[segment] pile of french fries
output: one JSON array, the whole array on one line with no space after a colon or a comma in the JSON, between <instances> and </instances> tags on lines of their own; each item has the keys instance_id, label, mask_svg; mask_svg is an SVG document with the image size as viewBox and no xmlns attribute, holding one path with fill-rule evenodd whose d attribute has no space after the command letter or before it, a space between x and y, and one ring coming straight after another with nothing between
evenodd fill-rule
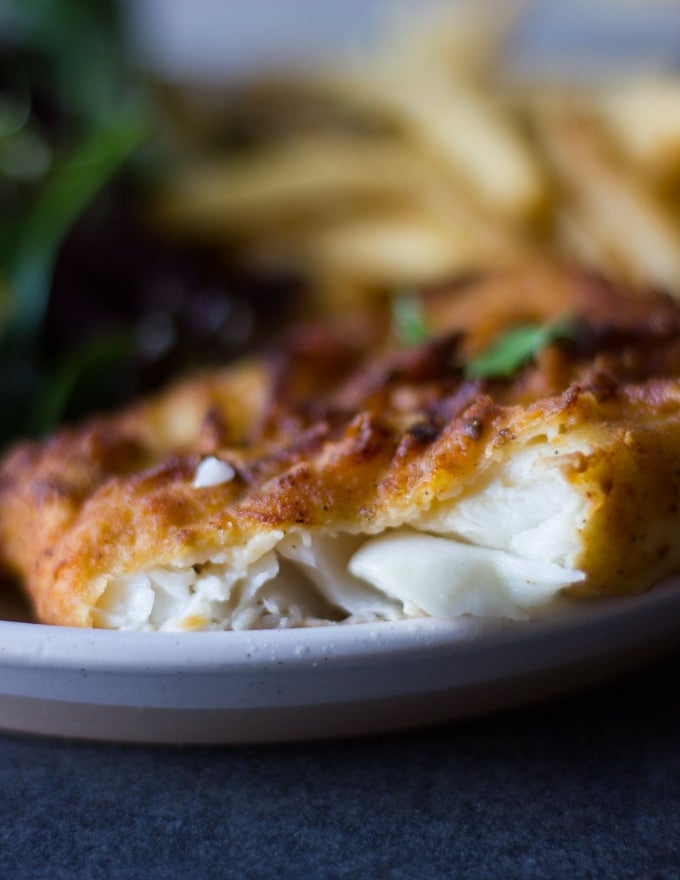
<instances>
[{"instance_id":1,"label":"pile of french fries","mask_svg":"<svg viewBox=\"0 0 680 880\"><path fill-rule=\"evenodd\" d=\"M368 298L545 256L574 260L641 289L660 288L680 296L680 77L667 73L624 75L586 86L552 81L538 85L513 79L501 62L508 21L476 18L469 13L413 27L366 56L302 73L283 74L242 87L220 111L224 118L245 116L261 135L250 149L187 150L154 202L154 219L169 231L207 243L255 271L288 271L309 279L323 309L342 308Z\"/></svg>"}]
</instances>

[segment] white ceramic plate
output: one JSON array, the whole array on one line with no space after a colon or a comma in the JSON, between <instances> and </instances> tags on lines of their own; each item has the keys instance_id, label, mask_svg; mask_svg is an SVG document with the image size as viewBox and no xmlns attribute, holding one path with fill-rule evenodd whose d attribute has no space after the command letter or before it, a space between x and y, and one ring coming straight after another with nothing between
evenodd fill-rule
<instances>
[{"instance_id":1,"label":"white ceramic plate","mask_svg":"<svg viewBox=\"0 0 680 880\"><path fill-rule=\"evenodd\" d=\"M640 596L591 601L563 601L539 619L528 622L493 621L467 617L449 621L421 619L390 623L318 627L308 629L228 633L132 633L52 627L13 620L0 621L0 726L6 730L120 741L179 743L226 743L275 741L369 733L444 721L528 702L602 679L680 645L680 579L673 579Z\"/></svg>"},{"instance_id":2,"label":"white ceramic plate","mask_svg":"<svg viewBox=\"0 0 680 880\"><path fill-rule=\"evenodd\" d=\"M51 627L25 622L25 611L14 602L0 607L0 729L119 741L207 743L255 742L365 733L444 721L511 706L593 682L677 647L680 642L680 579L637 597L560 604L542 618L524 624L467 618L451 621L424 619L393 623L245 633L122 633ZM323 16L314 15L315 1L301 0L284 5L275 0L263 0L243 5L201 0L199 14L195 0L167 4L161 0L129 0L128 9L132 34L146 66L184 78L239 73L267 61L282 61L311 54L324 56L334 47L364 40L389 7L410 5L404 0L359 0L325 3ZM665 44L676 51L672 21L641 7L601 17L607 29L582 16L592 8L591 0L579 0L574 26L565 30L564 7L556 3L543 5L528 42L545 49L537 57L554 59L556 46L571 60L577 46L580 67L588 68L588 51L600 64L604 48L624 46L628 64L633 46L641 57L664 57Z\"/></svg>"}]
</instances>

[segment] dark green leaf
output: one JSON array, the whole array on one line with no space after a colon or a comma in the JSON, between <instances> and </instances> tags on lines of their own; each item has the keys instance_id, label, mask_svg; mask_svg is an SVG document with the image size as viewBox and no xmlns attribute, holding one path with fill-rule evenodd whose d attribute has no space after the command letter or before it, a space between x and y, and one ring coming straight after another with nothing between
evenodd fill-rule
<instances>
[{"instance_id":1,"label":"dark green leaf","mask_svg":"<svg viewBox=\"0 0 680 880\"><path fill-rule=\"evenodd\" d=\"M468 362L463 370L467 378L510 378L525 364L533 358L545 347L559 338L573 338L576 328L574 321L567 316L550 323L542 325L522 325L514 328L506 333L489 348Z\"/></svg>"},{"instance_id":2,"label":"dark green leaf","mask_svg":"<svg viewBox=\"0 0 680 880\"><path fill-rule=\"evenodd\" d=\"M117 4L111 0L9 0L7 14L10 33L14 41L45 65L38 64L29 72L31 81L47 89L59 108L82 123L96 122L120 100L127 81Z\"/></svg>"},{"instance_id":3,"label":"dark green leaf","mask_svg":"<svg viewBox=\"0 0 680 880\"><path fill-rule=\"evenodd\" d=\"M94 132L67 158L57 165L28 213L12 232L10 242L3 241L3 272L12 293L13 301L6 335L11 347L27 346L33 343L43 323L49 298L53 267L62 241L81 212L120 165L142 141L147 132L147 125L136 112L130 112Z\"/></svg>"}]
</instances>

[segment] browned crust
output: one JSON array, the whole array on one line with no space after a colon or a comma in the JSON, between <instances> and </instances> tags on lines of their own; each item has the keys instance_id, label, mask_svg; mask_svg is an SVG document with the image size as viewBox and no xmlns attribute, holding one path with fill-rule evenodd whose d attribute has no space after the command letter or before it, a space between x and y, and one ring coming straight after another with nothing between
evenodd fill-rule
<instances>
[{"instance_id":1,"label":"browned crust","mask_svg":"<svg viewBox=\"0 0 680 880\"><path fill-rule=\"evenodd\" d=\"M572 480L585 482L596 501L583 563L588 575L583 593L641 589L680 564L671 536L678 525L680 471L680 309L666 297L633 298L578 272L544 268L477 281L456 292L432 291L425 297L434 338L414 349L396 346L385 321L366 319L350 326L298 329L272 357L191 380L113 416L95 418L75 428L64 428L43 444L23 443L11 450L0 467L0 550L5 567L25 581L42 621L91 626L91 608L102 589L98 575L146 568L159 564L189 564L248 539L264 529L314 528L374 532L405 522L455 485L469 482L491 462L546 429L591 434L599 452L572 468ZM569 312L581 327L576 339L554 343L510 381L466 380L461 369L469 357L508 327L529 320L547 321ZM228 484L198 490L191 485L196 466L207 453L229 460L238 475Z\"/></svg>"}]
</instances>

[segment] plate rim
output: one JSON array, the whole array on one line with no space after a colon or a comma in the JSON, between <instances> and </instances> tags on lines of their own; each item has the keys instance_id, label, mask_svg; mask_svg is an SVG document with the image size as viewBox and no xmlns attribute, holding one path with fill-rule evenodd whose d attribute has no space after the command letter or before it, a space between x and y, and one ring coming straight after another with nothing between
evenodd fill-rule
<instances>
[{"instance_id":1,"label":"plate rim","mask_svg":"<svg viewBox=\"0 0 680 880\"><path fill-rule=\"evenodd\" d=\"M594 684L674 650L680 645L680 576L637 596L570 602L567 614L553 613L529 621L405 619L401 621L238 632L121 632L60 627L0 620L0 729L10 732L118 743L233 745L311 740L381 733L458 720L523 705ZM258 650L242 653L248 643Z\"/></svg>"},{"instance_id":2,"label":"plate rim","mask_svg":"<svg viewBox=\"0 0 680 880\"><path fill-rule=\"evenodd\" d=\"M247 668L260 663L267 652L288 665L305 666L315 660L332 658L334 662L353 661L362 657L364 652L373 659L447 649L454 652L470 647L494 647L505 642L539 640L551 634L586 630L593 627L621 626L640 619L680 624L680 579L680 575L665 579L648 591L629 595L556 600L527 620L465 616L446 620L429 617L408 618L392 621L333 624L293 628L228 631L125 631L68 627L29 622L0 620L0 666L25 665L35 669L82 668L127 672L139 666L142 657L149 672L151 667L181 669Z\"/></svg>"}]
</instances>

